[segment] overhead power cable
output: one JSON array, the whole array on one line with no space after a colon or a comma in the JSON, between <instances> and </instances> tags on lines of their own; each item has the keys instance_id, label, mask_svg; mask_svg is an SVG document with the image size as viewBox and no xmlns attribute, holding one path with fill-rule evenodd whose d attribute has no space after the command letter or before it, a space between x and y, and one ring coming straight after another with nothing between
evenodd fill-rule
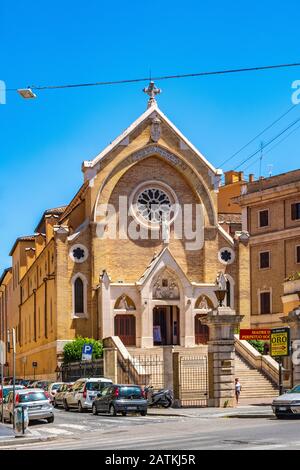
<instances>
[{"instance_id":1,"label":"overhead power cable","mask_svg":"<svg viewBox=\"0 0 300 470\"><path fill-rule=\"evenodd\" d=\"M270 144L276 140L282 135L286 132L292 127L300 121L300 118L299 118L290 124L278 134L270 140L256 151L250 155L240 163L234 168L234 171L238 169L240 167L245 163L251 159L265 148L269 146Z\"/></svg>"},{"instance_id":2,"label":"overhead power cable","mask_svg":"<svg viewBox=\"0 0 300 470\"><path fill-rule=\"evenodd\" d=\"M300 125L297 126L297 127L291 130L291 132L290 132L278 142L274 143L276 144L274 145L264 153L264 157L265 156L275 149L275 148L288 138L288 137L299 129L300 129ZM257 163L260 159L260 157L253 162L252 162L244 168L243 167L243 171L247 170L248 169Z\"/></svg>"},{"instance_id":3,"label":"overhead power cable","mask_svg":"<svg viewBox=\"0 0 300 470\"><path fill-rule=\"evenodd\" d=\"M291 111L298 105L292 105L291 107L278 118L265 128L258 134L249 141L238 150L232 155L220 164L219 166L222 167L236 156L246 148L258 138L271 128L277 123Z\"/></svg>"},{"instance_id":4,"label":"overhead power cable","mask_svg":"<svg viewBox=\"0 0 300 470\"><path fill-rule=\"evenodd\" d=\"M132 79L127 79L111 81L101 81L89 83L83 83L60 85L52 85L42 86L30 85L28 88L35 90L41 90L60 89L82 87L97 86L114 85L121 84L142 82L149 81L174 79L206 76L247 72L267 70L285 68L296 67L300 66L300 62L291 63L272 65L260 66L243 68L235 69L229 69L214 71L209 71L196 73L192 73L173 75L160 76L152 77L147 77ZM19 88L8 88L7 91L17 91Z\"/></svg>"}]
</instances>

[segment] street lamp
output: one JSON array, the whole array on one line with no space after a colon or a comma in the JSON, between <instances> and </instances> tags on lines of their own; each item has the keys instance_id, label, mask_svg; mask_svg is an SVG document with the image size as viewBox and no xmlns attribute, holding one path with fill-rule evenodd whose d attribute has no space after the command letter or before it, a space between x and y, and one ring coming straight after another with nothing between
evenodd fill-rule
<instances>
[{"instance_id":1,"label":"street lamp","mask_svg":"<svg viewBox=\"0 0 300 470\"><path fill-rule=\"evenodd\" d=\"M21 96L25 99L33 99L37 97L37 96L30 88L27 88L23 89L18 89L17 91L20 95Z\"/></svg>"}]
</instances>

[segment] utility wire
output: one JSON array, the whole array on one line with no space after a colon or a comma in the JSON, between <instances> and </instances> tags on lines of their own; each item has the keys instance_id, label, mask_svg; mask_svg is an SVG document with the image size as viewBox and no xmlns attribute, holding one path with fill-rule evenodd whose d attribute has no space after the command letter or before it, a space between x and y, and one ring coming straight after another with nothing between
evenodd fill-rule
<instances>
[{"instance_id":1,"label":"utility wire","mask_svg":"<svg viewBox=\"0 0 300 470\"><path fill-rule=\"evenodd\" d=\"M300 121L300 118L299 118L290 124L278 134L269 141L256 151L250 155L238 165L234 168L234 171L245 163L251 159L265 148L268 146L286 132L297 123Z\"/></svg>"},{"instance_id":2,"label":"utility wire","mask_svg":"<svg viewBox=\"0 0 300 470\"><path fill-rule=\"evenodd\" d=\"M291 107L278 118L265 128L248 142L244 145L241 148L228 158L219 165L218 166L222 167L231 160L243 150L247 147L263 134L268 130L271 128L284 117L298 105L292 105Z\"/></svg>"},{"instance_id":3,"label":"utility wire","mask_svg":"<svg viewBox=\"0 0 300 470\"><path fill-rule=\"evenodd\" d=\"M268 150L263 154L266 155L270 153L272 151L279 145L284 141L293 133L299 129L300 129L300 125L290 131L284 138L283 138ZM252 166L256 164L260 159L260 157L253 162L252 162L247 166L242 170L244 171L248 169Z\"/></svg>"},{"instance_id":4,"label":"utility wire","mask_svg":"<svg viewBox=\"0 0 300 470\"><path fill-rule=\"evenodd\" d=\"M38 86L32 85L28 87L34 90L59 89L81 87L110 85L142 82L152 80L152 81L184 78L226 74L235 73L255 71L275 69L292 67L296 67L300 66L300 63L289 63L285 64L281 64L262 66L223 70L184 74L150 77L112 81L102 81L90 83L66 84L67 85ZM17 91L17 88L8 88L7 91Z\"/></svg>"}]
</instances>

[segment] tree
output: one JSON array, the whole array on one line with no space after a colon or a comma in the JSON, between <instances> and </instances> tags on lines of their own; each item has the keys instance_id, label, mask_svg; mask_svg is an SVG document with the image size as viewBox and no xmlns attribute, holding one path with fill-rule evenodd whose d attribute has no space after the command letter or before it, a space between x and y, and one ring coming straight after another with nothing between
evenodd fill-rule
<instances>
[{"instance_id":1,"label":"tree","mask_svg":"<svg viewBox=\"0 0 300 470\"><path fill-rule=\"evenodd\" d=\"M84 344L90 344L93 346L93 350L92 359L98 359L102 357L103 353L103 346L102 341L96 340L92 338L84 338L78 335L74 340L70 342L65 344L63 351L63 361L66 365L66 363L81 361L82 351Z\"/></svg>"}]
</instances>

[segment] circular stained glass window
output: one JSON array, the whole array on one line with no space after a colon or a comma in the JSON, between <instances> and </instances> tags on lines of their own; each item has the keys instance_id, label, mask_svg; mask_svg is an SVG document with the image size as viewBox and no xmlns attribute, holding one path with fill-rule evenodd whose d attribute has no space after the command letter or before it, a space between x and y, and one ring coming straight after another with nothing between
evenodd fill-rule
<instances>
[{"instance_id":1,"label":"circular stained glass window","mask_svg":"<svg viewBox=\"0 0 300 470\"><path fill-rule=\"evenodd\" d=\"M171 202L169 196L162 189L158 188L147 188L142 191L138 196L136 201L137 213L142 216L145 220L157 223L161 222L163 220L169 220L170 216L171 206Z\"/></svg>"}]
</instances>

